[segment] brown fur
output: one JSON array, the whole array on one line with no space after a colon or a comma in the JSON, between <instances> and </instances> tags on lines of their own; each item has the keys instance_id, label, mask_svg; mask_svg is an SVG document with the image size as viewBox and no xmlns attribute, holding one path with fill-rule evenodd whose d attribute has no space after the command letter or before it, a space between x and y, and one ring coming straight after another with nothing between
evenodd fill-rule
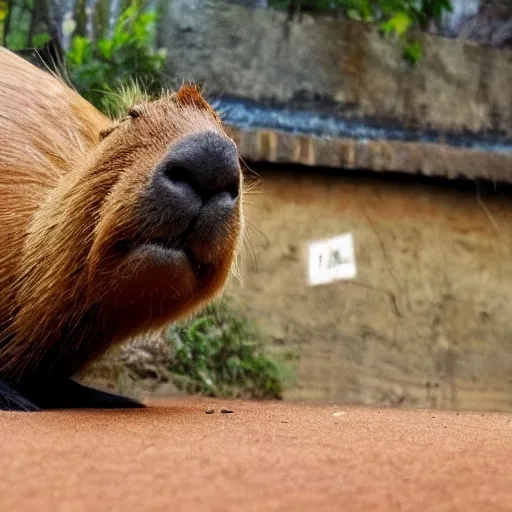
<instances>
[{"instance_id":1,"label":"brown fur","mask_svg":"<svg viewBox=\"0 0 512 512\"><path fill-rule=\"evenodd\" d=\"M140 206L153 170L174 141L191 133L208 129L225 135L219 119L195 87L185 86L175 94L164 94L161 98L134 107L137 114L115 124L57 78L44 72L4 49L0 49L0 378L14 379L51 373L74 373L111 345L133 335L159 328L194 311L220 291L227 277L239 242L242 220L241 203L227 226L220 229L212 243L199 247L204 265L197 272L185 261L162 261L118 250L118 244L152 235L152 228L140 222Z\"/></svg>"}]
</instances>

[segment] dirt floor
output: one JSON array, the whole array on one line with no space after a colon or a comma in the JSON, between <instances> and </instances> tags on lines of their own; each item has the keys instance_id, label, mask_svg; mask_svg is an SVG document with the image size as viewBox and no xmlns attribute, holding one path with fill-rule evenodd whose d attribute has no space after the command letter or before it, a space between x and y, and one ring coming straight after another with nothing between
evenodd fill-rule
<instances>
[{"instance_id":1,"label":"dirt floor","mask_svg":"<svg viewBox=\"0 0 512 512\"><path fill-rule=\"evenodd\" d=\"M493 511L512 510L512 416L501 414L449 413L298 404L230 402L196 398L154 402L146 409L131 411L87 411L32 413L0 413L0 511L10 511L178 511L282 510L385 511L428 510ZM221 409L230 409L232 413L221 413Z\"/></svg>"}]
</instances>

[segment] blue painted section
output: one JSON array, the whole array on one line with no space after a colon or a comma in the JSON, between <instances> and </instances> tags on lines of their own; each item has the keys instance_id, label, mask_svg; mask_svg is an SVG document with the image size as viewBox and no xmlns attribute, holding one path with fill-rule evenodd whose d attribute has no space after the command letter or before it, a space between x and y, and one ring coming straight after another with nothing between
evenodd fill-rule
<instances>
[{"instance_id":1,"label":"blue painted section","mask_svg":"<svg viewBox=\"0 0 512 512\"><path fill-rule=\"evenodd\" d=\"M399 127L388 126L374 122L343 118L341 115L331 116L315 112L294 110L282 107L267 106L238 99L214 98L210 100L215 109L219 112L224 122L238 127L242 129L272 129L294 134L309 135L332 138L350 138L363 141L372 140L388 140L433 143L442 143L451 146L489 152L503 153L512 155L512 138L493 134L479 133L445 133L423 130L410 130Z\"/></svg>"}]
</instances>

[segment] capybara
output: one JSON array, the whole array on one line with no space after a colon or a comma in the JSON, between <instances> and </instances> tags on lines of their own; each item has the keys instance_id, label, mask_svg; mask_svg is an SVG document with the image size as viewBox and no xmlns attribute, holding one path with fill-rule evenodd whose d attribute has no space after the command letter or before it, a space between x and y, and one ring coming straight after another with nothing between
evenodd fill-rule
<instances>
[{"instance_id":1,"label":"capybara","mask_svg":"<svg viewBox=\"0 0 512 512\"><path fill-rule=\"evenodd\" d=\"M57 76L31 64L4 48L0 50L0 409L17 410L102 407L106 408L143 407L137 401L83 386L74 379L84 367L111 346L136 335L156 330L193 313L222 291L237 253L243 228L242 197L243 180L236 145L225 133L220 119L195 86L189 85L134 104L120 120L110 120Z\"/></svg>"}]
</instances>

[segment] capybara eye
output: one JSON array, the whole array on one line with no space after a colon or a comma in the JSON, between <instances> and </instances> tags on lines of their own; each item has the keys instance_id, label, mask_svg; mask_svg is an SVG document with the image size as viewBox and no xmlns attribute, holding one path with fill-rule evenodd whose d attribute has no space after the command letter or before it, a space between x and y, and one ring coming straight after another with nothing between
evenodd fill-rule
<instances>
[{"instance_id":1,"label":"capybara eye","mask_svg":"<svg viewBox=\"0 0 512 512\"><path fill-rule=\"evenodd\" d=\"M140 117L141 114L140 111L134 108L131 108L128 112L128 117L132 119L134 119Z\"/></svg>"}]
</instances>

